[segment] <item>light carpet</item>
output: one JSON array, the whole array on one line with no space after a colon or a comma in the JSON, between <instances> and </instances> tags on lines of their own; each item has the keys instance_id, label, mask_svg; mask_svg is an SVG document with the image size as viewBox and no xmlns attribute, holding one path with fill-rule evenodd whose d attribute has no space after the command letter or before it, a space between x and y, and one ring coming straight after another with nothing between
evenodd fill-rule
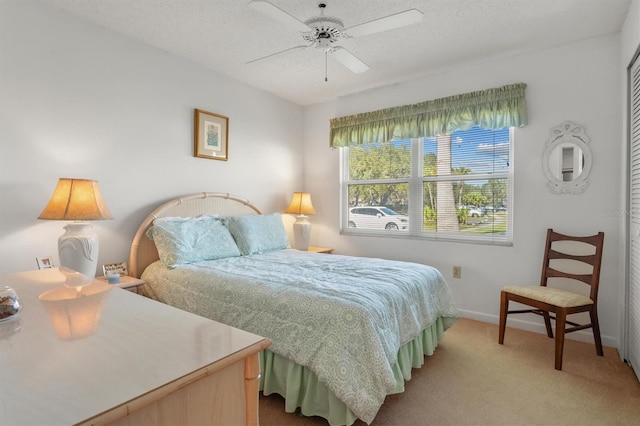
<instances>
[{"instance_id":1,"label":"light carpet","mask_svg":"<svg viewBox=\"0 0 640 426\"><path fill-rule=\"evenodd\" d=\"M426 358L423 368L413 370L412 379L405 383L405 393L388 396L373 422L372 426L398 425L640 425L640 385L632 369L622 361L615 348L605 348L603 357L596 356L595 345L566 339L562 372L554 369L554 341L545 335L511 328L507 328L504 345L498 345L498 326L467 319L461 319L446 333L433 356ZM327 421L317 417L304 417L291 413L285 413L283 399L277 395L266 396L260 395L260 425L265 426L299 426L328 425ZM364 422L357 421L355 426L365 426Z\"/></svg>"}]
</instances>

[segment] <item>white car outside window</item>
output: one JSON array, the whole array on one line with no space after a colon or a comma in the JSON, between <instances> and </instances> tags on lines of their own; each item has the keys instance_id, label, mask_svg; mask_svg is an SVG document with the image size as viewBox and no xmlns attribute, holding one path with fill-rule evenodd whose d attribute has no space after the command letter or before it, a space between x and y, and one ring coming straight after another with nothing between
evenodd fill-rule
<instances>
[{"instance_id":1,"label":"white car outside window","mask_svg":"<svg viewBox=\"0 0 640 426\"><path fill-rule=\"evenodd\" d=\"M368 206L364 207L354 207L350 209L349 213L348 228L398 230L408 230L408 217L400 214L386 207L376 206Z\"/></svg>"}]
</instances>

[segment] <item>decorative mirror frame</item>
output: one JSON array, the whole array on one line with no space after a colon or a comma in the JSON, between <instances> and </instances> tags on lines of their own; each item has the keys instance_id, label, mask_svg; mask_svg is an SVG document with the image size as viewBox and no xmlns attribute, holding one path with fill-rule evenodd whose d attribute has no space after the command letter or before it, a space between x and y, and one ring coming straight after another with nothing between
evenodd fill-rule
<instances>
[{"instance_id":1,"label":"decorative mirror frame","mask_svg":"<svg viewBox=\"0 0 640 426\"><path fill-rule=\"evenodd\" d=\"M592 164L592 156L589 144L590 140L586 134L583 127L570 121L567 121L562 124L552 129L551 134L546 146L543 157L543 169L548 181L547 185L553 193L561 194L565 193L576 194L582 193L588 185L587 179L589 176ZM552 153L555 148L564 144L568 144L573 145L581 150L583 156L584 166L579 176L572 180L567 182L556 177L552 172L549 164Z\"/></svg>"}]
</instances>

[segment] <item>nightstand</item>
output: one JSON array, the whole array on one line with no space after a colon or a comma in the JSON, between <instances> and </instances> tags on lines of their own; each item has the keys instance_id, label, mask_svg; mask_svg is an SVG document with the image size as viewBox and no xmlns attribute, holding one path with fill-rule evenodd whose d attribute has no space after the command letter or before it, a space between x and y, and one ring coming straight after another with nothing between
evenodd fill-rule
<instances>
[{"instance_id":1,"label":"nightstand","mask_svg":"<svg viewBox=\"0 0 640 426\"><path fill-rule=\"evenodd\" d=\"M307 251L317 253L323 253L330 254L334 251L333 250L332 248L319 247L309 246Z\"/></svg>"},{"instance_id":2,"label":"nightstand","mask_svg":"<svg viewBox=\"0 0 640 426\"><path fill-rule=\"evenodd\" d=\"M120 276L120 282L116 284L111 285L130 290L138 293L138 288L145 283L143 280L134 277L128 276ZM106 277L100 276L95 278L102 281L106 281Z\"/></svg>"}]
</instances>

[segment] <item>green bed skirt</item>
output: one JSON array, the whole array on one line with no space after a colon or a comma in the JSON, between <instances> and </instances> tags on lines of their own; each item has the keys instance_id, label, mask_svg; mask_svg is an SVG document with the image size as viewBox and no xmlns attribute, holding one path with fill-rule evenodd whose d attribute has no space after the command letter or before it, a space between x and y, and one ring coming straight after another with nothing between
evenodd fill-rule
<instances>
[{"instance_id":1,"label":"green bed skirt","mask_svg":"<svg viewBox=\"0 0 640 426\"><path fill-rule=\"evenodd\" d=\"M285 398L285 412L294 413L299 407L302 414L306 416L320 416L328 420L329 424L333 426L344 425L352 425L358 417L322 383L318 379L316 375L306 368L268 350L260 352L260 366L261 370L260 389L264 395L278 394ZM420 368L424 363L424 357L432 355L438 343L444 336L444 331L452 325L456 319L439 317L436 322L422 331L422 334L399 348L397 363L393 365L396 387L387 394L400 393L404 391L404 382L410 379L412 368Z\"/></svg>"}]
</instances>

